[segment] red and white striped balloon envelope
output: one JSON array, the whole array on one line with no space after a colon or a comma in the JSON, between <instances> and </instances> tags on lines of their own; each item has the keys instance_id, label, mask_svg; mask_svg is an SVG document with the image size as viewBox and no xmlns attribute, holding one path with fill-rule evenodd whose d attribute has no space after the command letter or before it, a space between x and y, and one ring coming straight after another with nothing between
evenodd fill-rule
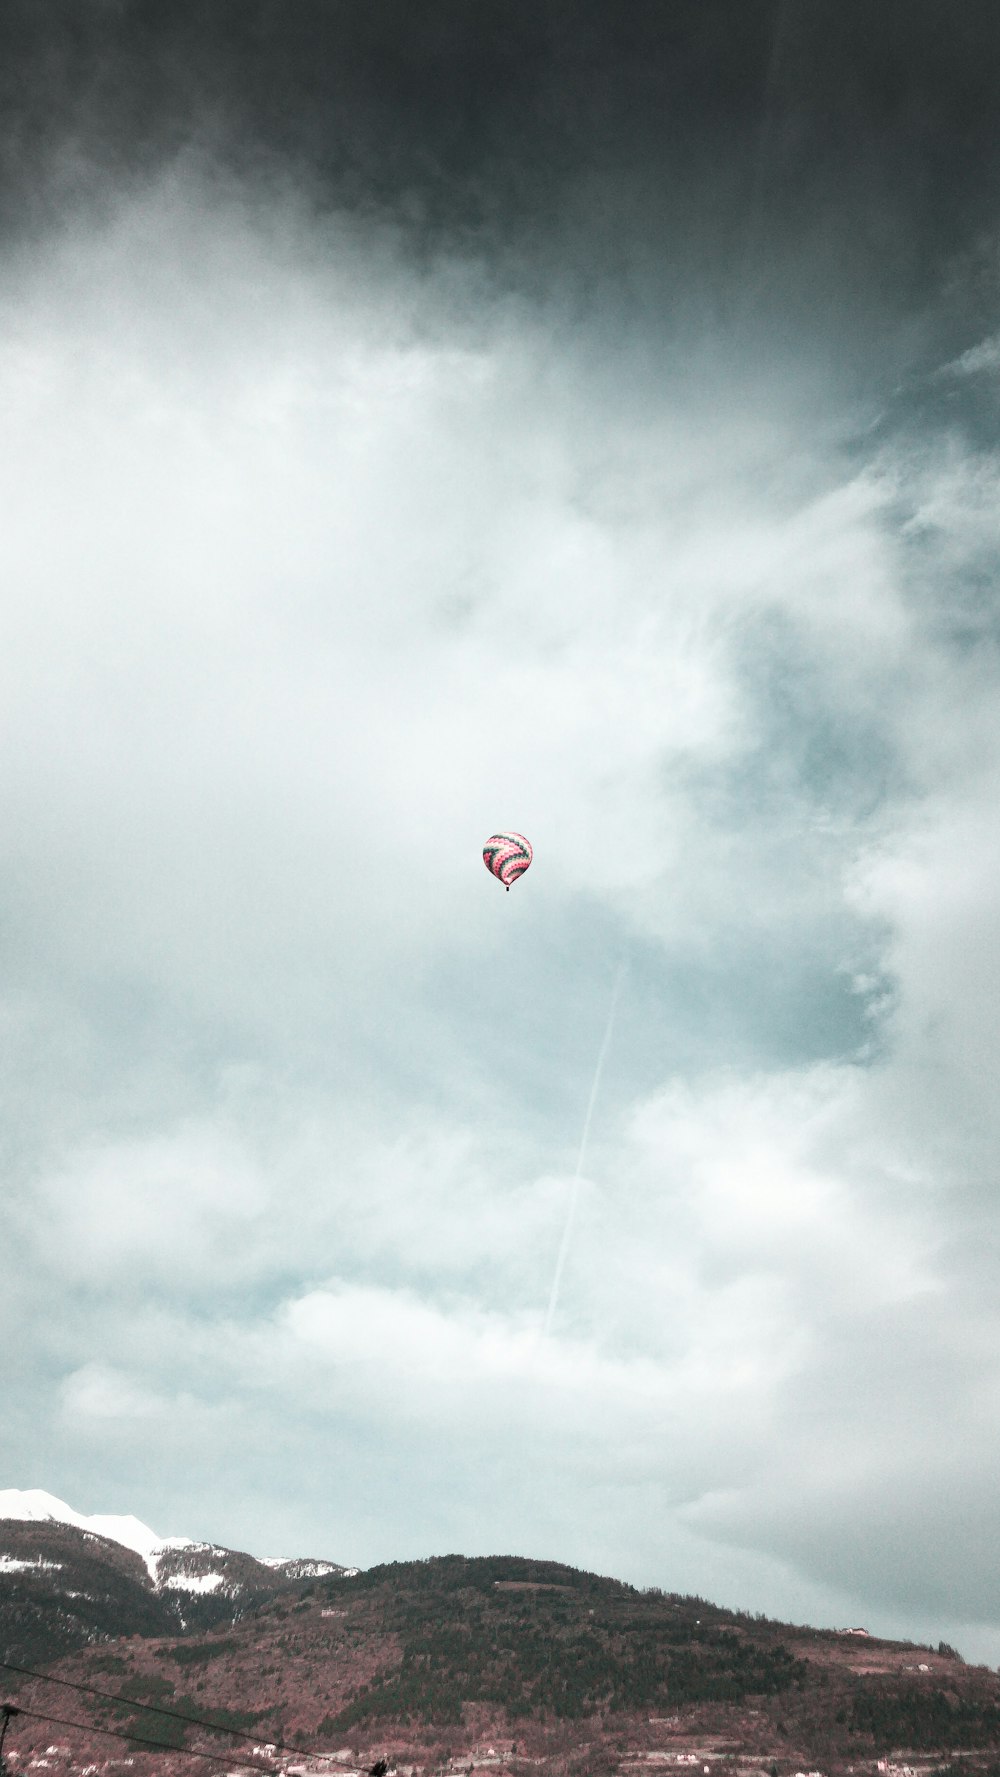
<instances>
[{"instance_id":1,"label":"red and white striped balloon envelope","mask_svg":"<svg viewBox=\"0 0 1000 1777\"><path fill-rule=\"evenodd\" d=\"M532 862L533 852L530 843L523 835L513 832L500 832L492 835L484 845L483 858L487 868L504 886L508 893L511 886L528 868Z\"/></svg>"}]
</instances>

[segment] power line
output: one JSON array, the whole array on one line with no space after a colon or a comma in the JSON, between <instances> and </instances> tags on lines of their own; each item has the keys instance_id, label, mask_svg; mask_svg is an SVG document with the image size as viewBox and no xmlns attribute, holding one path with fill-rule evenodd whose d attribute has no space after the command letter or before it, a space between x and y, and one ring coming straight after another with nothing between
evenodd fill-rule
<instances>
[{"instance_id":1,"label":"power line","mask_svg":"<svg viewBox=\"0 0 1000 1777\"><path fill-rule=\"evenodd\" d=\"M74 1729L86 1733L95 1733L116 1738L130 1745L141 1746L173 1754L177 1754L231 1767L234 1762L233 1758L150 1739L144 1736L89 1723L81 1723L48 1715L20 1704L15 1708L18 1715L48 1724ZM260 1766L247 1766L248 1770L262 1770Z\"/></svg>"},{"instance_id":2,"label":"power line","mask_svg":"<svg viewBox=\"0 0 1000 1777\"><path fill-rule=\"evenodd\" d=\"M160 1704L148 1703L100 1688L22 1667L0 1659L0 1668L38 1681L61 1686L90 1696L156 1713L191 1726L226 1734L252 1744L259 1744L261 1737L223 1724L185 1714ZM269 1739L267 1743L280 1751L299 1757L305 1753L302 1747L294 1747Z\"/></svg>"},{"instance_id":3,"label":"power line","mask_svg":"<svg viewBox=\"0 0 1000 1777\"><path fill-rule=\"evenodd\" d=\"M3 1747L6 1734L11 1718L21 1713L17 1707L9 1703L2 1703L0 1707L0 1777L1 1777L4 1769L3 1762Z\"/></svg>"}]
</instances>

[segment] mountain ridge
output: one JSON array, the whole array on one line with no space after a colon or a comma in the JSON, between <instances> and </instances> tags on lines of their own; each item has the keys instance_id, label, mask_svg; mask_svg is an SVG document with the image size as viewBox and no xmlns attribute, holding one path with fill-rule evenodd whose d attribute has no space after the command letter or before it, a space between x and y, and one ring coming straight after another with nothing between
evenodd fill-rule
<instances>
[{"instance_id":1,"label":"mountain ridge","mask_svg":"<svg viewBox=\"0 0 1000 1777\"><path fill-rule=\"evenodd\" d=\"M353 1571L335 1563L297 1557L262 1560L215 1543L180 1537L162 1538L132 1515L82 1514L43 1490L0 1491L0 1648L26 1665L42 1662L109 1636L131 1635L150 1636L207 1632L220 1623L237 1621L246 1609L308 1579Z\"/></svg>"},{"instance_id":2,"label":"mountain ridge","mask_svg":"<svg viewBox=\"0 0 1000 1777\"><path fill-rule=\"evenodd\" d=\"M191 1557L217 1554L223 1561L236 1555L241 1562L254 1561L260 1566L298 1578L349 1571L341 1564L300 1557L253 1557L212 1542L176 1536L161 1537L132 1514L82 1514L57 1497L41 1489L0 1489L0 1537L5 1523L49 1523L66 1525L118 1544L142 1557L154 1586L185 1590L184 1579ZM210 1574L203 1561L196 1564L190 1591L213 1590L203 1582Z\"/></svg>"},{"instance_id":3,"label":"mountain ridge","mask_svg":"<svg viewBox=\"0 0 1000 1777\"><path fill-rule=\"evenodd\" d=\"M952 1649L884 1640L857 1629L815 1631L526 1556L448 1557L297 1575L211 1543L174 1548L187 1589L154 1582L140 1553L79 1526L37 1518L0 1521L0 1660L18 1708L8 1742L11 1777L109 1777L124 1762L140 1777L183 1777L190 1753L235 1758L220 1729L258 1736L251 1766L277 1777L315 1777L352 1761L360 1769L384 1757L406 1777L457 1777L479 1766L509 1766L513 1777L529 1777L539 1765L567 1777L639 1777L653 1762L697 1766L710 1777L932 1777L948 1766L953 1777L1000 1777L1000 1679L986 1668L967 1667ZM71 1708L77 1724L50 1741L45 1721L68 1721ZM129 1739L129 1758L123 1761L109 1737ZM193 1587L200 1575L221 1574L217 1585ZM68 1704L55 1679L78 1688Z\"/></svg>"}]
</instances>

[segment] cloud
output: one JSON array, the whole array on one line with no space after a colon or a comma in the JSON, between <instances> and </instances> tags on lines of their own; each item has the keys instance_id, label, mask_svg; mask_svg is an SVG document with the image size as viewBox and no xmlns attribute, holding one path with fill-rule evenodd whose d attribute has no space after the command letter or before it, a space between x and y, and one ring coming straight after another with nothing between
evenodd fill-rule
<instances>
[{"instance_id":1,"label":"cloud","mask_svg":"<svg viewBox=\"0 0 1000 1777\"><path fill-rule=\"evenodd\" d=\"M61 1388L63 1409L70 1418L86 1420L104 1420L164 1418L171 1410L171 1403L138 1387L126 1377L112 1369L91 1363L66 1376Z\"/></svg>"},{"instance_id":2,"label":"cloud","mask_svg":"<svg viewBox=\"0 0 1000 1777\"><path fill-rule=\"evenodd\" d=\"M135 1288L163 1279L173 1286L200 1277L217 1283L233 1265L233 1236L260 1221L271 1208L271 1192L252 1167L210 1127L197 1127L142 1141L120 1141L92 1152L78 1151L68 1169L51 1173L42 1180L34 1203L41 1214L46 1262L63 1274L92 1283L129 1278ZM246 1258L237 1252L234 1267L240 1269Z\"/></svg>"},{"instance_id":3,"label":"cloud","mask_svg":"<svg viewBox=\"0 0 1000 1777\"><path fill-rule=\"evenodd\" d=\"M416 268L394 233L371 222L246 207L177 173L108 218L26 247L6 272L2 352L11 519L4 536L2 915L6 1232L24 1256L0 1309L25 1379L8 1434L41 1483L85 1508L126 1509L191 1534L365 1561L446 1547L520 1547L773 1610L893 1628L992 1620L981 1547L992 1532L993 1310L997 906L995 602L980 572L995 550L995 461L958 441L899 435L860 455L835 395L814 429L782 359L768 406L729 358L643 384L626 340L609 366L603 328L505 289L487 265L453 254ZM587 1097L619 956L630 957L552 1337L542 1331ZM536 865L510 898L495 892L478 859L483 837L509 821L533 837ZM233 1446L254 1451L252 1482L233 1476Z\"/></svg>"},{"instance_id":4,"label":"cloud","mask_svg":"<svg viewBox=\"0 0 1000 1777\"><path fill-rule=\"evenodd\" d=\"M956 359L943 368L942 374L960 377L976 375L980 373L994 371L1000 364L1000 336L992 335L961 353Z\"/></svg>"}]
</instances>

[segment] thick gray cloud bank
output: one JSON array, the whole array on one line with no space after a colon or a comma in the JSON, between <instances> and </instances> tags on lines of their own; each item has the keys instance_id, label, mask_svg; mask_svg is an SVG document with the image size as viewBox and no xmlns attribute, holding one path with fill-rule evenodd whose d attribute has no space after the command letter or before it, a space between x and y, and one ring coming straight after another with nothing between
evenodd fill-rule
<instances>
[{"instance_id":1,"label":"thick gray cloud bank","mask_svg":"<svg viewBox=\"0 0 1000 1777\"><path fill-rule=\"evenodd\" d=\"M989 242L933 260L911 230L915 287L882 307L848 267L848 315L769 309L757 273L787 245L750 228L733 249L758 280L742 307L695 265L696 227L678 241L683 278L659 243L587 281L579 267L593 178L559 240L526 241L493 212L479 237L406 204L325 201L272 159L254 181L189 146L142 176L86 175L64 144L46 222L12 230L0 294L2 1004L4 1481L265 1553L309 1552L358 1563L451 1550L533 1552L776 1614L954 1641L970 1657L1000 1659L996 1258L1000 951L997 341ZM553 1325L543 1332L593 1072L620 963L625 970ZM528 832L537 861L509 898L484 873L479 850L498 825ZM775 112L756 161L756 229L779 136ZM619 219L595 211L591 242L613 239Z\"/></svg>"}]
</instances>

